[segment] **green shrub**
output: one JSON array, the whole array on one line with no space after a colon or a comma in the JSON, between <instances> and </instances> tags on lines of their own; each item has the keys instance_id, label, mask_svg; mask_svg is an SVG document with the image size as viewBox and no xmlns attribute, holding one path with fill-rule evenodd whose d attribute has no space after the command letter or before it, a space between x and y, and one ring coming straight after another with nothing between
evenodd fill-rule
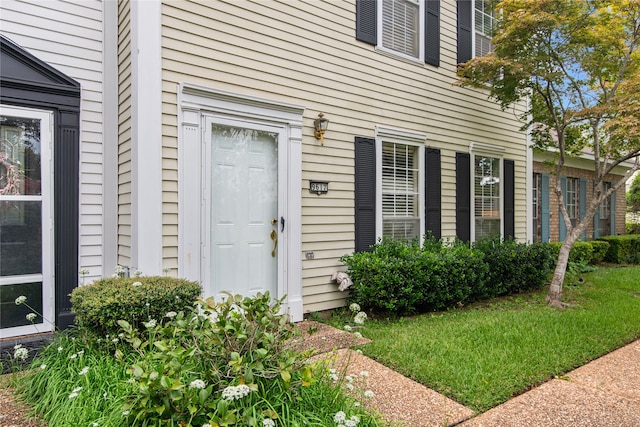
<instances>
[{"instance_id":1,"label":"green shrub","mask_svg":"<svg viewBox=\"0 0 640 427\"><path fill-rule=\"evenodd\" d=\"M304 425L306 414L296 413L293 408L300 405L308 387L316 388L318 379L325 371L324 365L308 365L306 354L294 352L290 347L293 330L288 322L286 314L279 314L282 301L272 302L268 292L253 298L229 295L225 302L217 303L211 299L200 301L201 309L192 308L164 322L147 322L144 330L136 330L124 321L119 321L125 331L125 338L140 355L140 360L132 366L131 372L136 390L135 396L126 408L130 414L128 426L183 425L187 426L216 425L260 426L265 425ZM324 414L320 406L309 410L317 414L323 413L325 419L311 425L329 425L333 414ZM359 417L366 418L364 410L351 407ZM339 404L347 406L344 397Z\"/></svg>"},{"instance_id":2,"label":"green shrub","mask_svg":"<svg viewBox=\"0 0 640 427\"><path fill-rule=\"evenodd\" d=\"M589 242L593 249L591 261L591 264L599 264L603 262L610 245L605 241L596 240Z\"/></svg>"},{"instance_id":3,"label":"green shrub","mask_svg":"<svg viewBox=\"0 0 640 427\"><path fill-rule=\"evenodd\" d=\"M413 312L424 296L417 281L421 279L415 275L416 270L427 275L425 260L416 263L421 254L420 246L414 241L410 243L388 238L384 238L371 247L370 252L359 252L348 256L344 256L340 259L348 266L350 276L354 284L350 294L350 301L357 303L364 308L395 313Z\"/></svg>"},{"instance_id":4,"label":"green shrub","mask_svg":"<svg viewBox=\"0 0 640 427\"><path fill-rule=\"evenodd\" d=\"M626 225L626 234L640 234L640 223L627 222Z\"/></svg>"},{"instance_id":5,"label":"green shrub","mask_svg":"<svg viewBox=\"0 0 640 427\"><path fill-rule=\"evenodd\" d=\"M588 264L592 263L594 248L592 242L577 241L574 244L569 254L569 263ZM557 262L558 255L563 242L551 242L549 244L551 248L553 257Z\"/></svg>"},{"instance_id":6,"label":"green shrub","mask_svg":"<svg viewBox=\"0 0 640 427\"><path fill-rule=\"evenodd\" d=\"M71 295L72 310L76 316L75 320L78 327L83 328L100 336L108 334L115 335L120 331L118 320L125 320L134 327L141 327L143 322L147 321L151 318L161 319L167 312L182 310L193 305L202 290L198 283L169 277L150 276L135 278L107 278L99 280L89 285L74 289Z\"/></svg>"},{"instance_id":7,"label":"green shrub","mask_svg":"<svg viewBox=\"0 0 640 427\"><path fill-rule=\"evenodd\" d=\"M640 264L640 235L625 235L623 236L605 236L597 239L609 243L609 247L605 257L605 261L619 264L623 263Z\"/></svg>"},{"instance_id":8,"label":"green shrub","mask_svg":"<svg viewBox=\"0 0 640 427\"><path fill-rule=\"evenodd\" d=\"M502 240L498 237L482 239L474 243L474 247L482 252L489 267L489 273L487 279L487 285L482 293L473 296L475 300L484 299L536 289L542 287L550 274L553 263L553 252L548 243L537 243L531 244L519 243L512 239Z\"/></svg>"}]
</instances>

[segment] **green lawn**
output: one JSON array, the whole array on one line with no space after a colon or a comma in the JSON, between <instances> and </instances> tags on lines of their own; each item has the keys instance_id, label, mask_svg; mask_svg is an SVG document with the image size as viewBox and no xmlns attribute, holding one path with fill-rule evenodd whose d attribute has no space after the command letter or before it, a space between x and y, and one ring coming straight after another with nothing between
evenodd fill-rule
<instances>
[{"instance_id":1,"label":"green lawn","mask_svg":"<svg viewBox=\"0 0 640 427\"><path fill-rule=\"evenodd\" d=\"M361 348L365 354L429 387L438 391L477 411L481 412L499 404L541 382L567 372L640 337L640 266L619 268L601 268L595 272L584 275L586 282L578 287L565 287L563 300L572 304L569 308L562 310L548 308L544 301L546 290L533 294L521 295L470 306L466 308L396 320L375 320L367 322L363 334L374 342Z\"/></svg>"}]
</instances>

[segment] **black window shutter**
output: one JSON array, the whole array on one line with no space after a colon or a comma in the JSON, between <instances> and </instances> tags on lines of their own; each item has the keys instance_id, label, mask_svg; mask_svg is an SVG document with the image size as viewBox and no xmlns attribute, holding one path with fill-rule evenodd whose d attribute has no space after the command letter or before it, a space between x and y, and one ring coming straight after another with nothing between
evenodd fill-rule
<instances>
[{"instance_id":1,"label":"black window shutter","mask_svg":"<svg viewBox=\"0 0 640 427\"><path fill-rule=\"evenodd\" d=\"M440 0L426 0L425 15L425 63L438 67L440 64Z\"/></svg>"},{"instance_id":2,"label":"black window shutter","mask_svg":"<svg viewBox=\"0 0 640 427\"><path fill-rule=\"evenodd\" d=\"M514 207L515 197L515 177L514 160L503 160L504 184L503 188L504 192L504 238L515 238L515 217L514 213L515 211Z\"/></svg>"},{"instance_id":3,"label":"black window shutter","mask_svg":"<svg viewBox=\"0 0 640 427\"><path fill-rule=\"evenodd\" d=\"M373 45L377 45L377 0L356 0L356 39Z\"/></svg>"},{"instance_id":4,"label":"black window shutter","mask_svg":"<svg viewBox=\"0 0 640 427\"><path fill-rule=\"evenodd\" d=\"M376 214L375 210L376 200L376 175L375 140L371 138L357 137L355 139L355 252L368 251L370 246L376 243Z\"/></svg>"},{"instance_id":5,"label":"black window shutter","mask_svg":"<svg viewBox=\"0 0 640 427\"><path fill-rule=\"evenodd\" d=\"M425 155L426 170L425 177L425 219L426 231L431 233L436 239L442 238L441 227L441 155L440 150L433 148L425 148Z\"/></svg>"},{"instance_id":6,"label":"black window shutter","mask_svg":"<svg viewBox=\"0 0 640 427\"><path fill-rule=\"evenodd\" d=\"M471 202L470 172L471 174L470 154L466 153L456 153L456 235L461 240L467 242L471 241L471 232L470 228L471 220L471 212L470 208Z\"/></svg>"},{"instance_id":7,"label":"black window shutter","mask_svg":"<svg viewBox=\"0 0 640 427\"><path fill-rule=\"evenodd\" d=\"M472 48L472 0L457 0L457 64L468 62L467 61L473 57Z\"/></svg>"}]
</instances>

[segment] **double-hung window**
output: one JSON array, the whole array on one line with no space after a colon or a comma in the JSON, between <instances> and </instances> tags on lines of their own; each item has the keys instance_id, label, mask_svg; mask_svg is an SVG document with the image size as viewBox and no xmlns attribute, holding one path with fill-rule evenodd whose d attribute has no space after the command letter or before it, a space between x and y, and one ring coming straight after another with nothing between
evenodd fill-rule
<instances>
[{"instance_id":1,"label":"double-hung window","mask_svg":"<svg viewBox=\"0 0 640 427\"><path fill-rule=\"evenodd\" d=\"M474 206L475 228L475 239L501 234L501 204L500 159L494 157L475 155L474 160Z\"/></svg>"},{"instance_id":2,"label":"double-hung window","mask_svg":"<svg viewBox=\"0 0 640 427\"><path fill-rule=\"evenodd\" d=\"M421 59L423 50L421 47L423 30L422 29L423 22L422 18L424 14L422 10L424 2L417 0L383 0L379 2L381 25L380 38L378 43L381 48L410 58Z\"/></svg>"},{"instance_id":3,"label":"double-hung window","mask_svg":"<svg viewBox=\"0 0 640 427\"><path fill-rule=\"evenodd\" d=\"M566 207L569 218L571 220L572 226L575 226L578 218L579 210L579 197L582 197L579 193L579 179L575 178L567 177L566 203Z\"/></svg>"},{"instance_id":4,"label":"double-hung window","mask_svg":"<svg viewBox=\"0 0 640 427\"><path fill-rule=\"evenodd\" d=\"M421 235L420 218L420 203L418 147L416 146L390 142L382 142L382 235L403 240L410 240Z\"/></svg>"},{"instance_id":5,"label":"double-hung window","mask_svg":"<svg viewBox=\"0 0 640 427\"><path fill-rule=\"evenodd\" d=\"M601 203L598 208L598 222L596 225L598 228L598 236L605 236L615 234L615 231L611 229L611 206L612 208L611 200L611 196L604 199ZM603 192L608 191L612 186L612 182L603 182Z\"/></svg>"},{"instance_id":6,"label":"double-hung window","mask_svg":"<svg viewBox=\"0 0 640 427\"><path fill-rule=\"evenodd\" d=\"M474 0L474 52L475 56L483 56L492 51L492 45L491 40L495 22L494 13L489 0Z\"/></svg>"}]
</instances>

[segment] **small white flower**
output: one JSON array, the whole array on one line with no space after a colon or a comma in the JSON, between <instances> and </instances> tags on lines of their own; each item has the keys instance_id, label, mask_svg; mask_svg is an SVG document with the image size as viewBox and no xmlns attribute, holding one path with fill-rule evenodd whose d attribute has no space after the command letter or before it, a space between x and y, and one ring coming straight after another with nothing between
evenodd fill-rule
<instances>
[{"instance_id":1,"label":"small white flower","mask_svg":"<svg viewBox=\"0 0 640 427\"><path fill-rule=\"evenodd\" d=\"M26 348L19 346L21 347L16 348L14 352L14 358L17 359L21 360L25 360L27 359L29 350Z\"/></svg>"},{"instance_id":2,"label":"small white flower","mask_svg":"<svg viewBox=\"0 0 640 427\"><path fill-rule=\"evenodd\" d=\"M108 394L106 393L108 392L104 392L103 395L103 399L107 399Z\"/></svg>"},{"instance_id":3,"label":"small white flower","mask_svg":"<svg viewBox=\"0 0 640 427\"><path fill-rule=\"evenodd\" d=\"M322 336L321 339L321 340L325 341L323 340L326 340L326 336Z\"/></svg>"},{"instance_id":4,"label":"small white flower","mask_svg":"<svg viewBox=\"0 0 640 427\"><path fill-rule=\"evenodd\" d=\"M352 421L357 425L360 421L359 417L355 415L354 415L349 419Z\"/></svg>"},{"instance_id":5,"label":"small white flower","mask_svg":"<svg viewBox=\"0 0 640 427\"><path fill-rule=\"evenodd\" d=\"M26 302L27 301L27 297L23 295L21 295L15 299L15 303L16 305L20 305Z\"/></svg>"},{"instance_id":6,"label":"small white flower","mask_svg":"<svg viewBox=\"0 0 640 427\"><path fill-rule=\"evenodd\" d=\"M110 341L114 343L120 342L119 341L119 340L116 336L116 338L114 338Z\"/></svg>"},{"instance_id":7,"label":"small white flower","mask_svg":"<svg viewBox=\"0 0 640 427\"><path fill-rule=\"evenodd\" d=\"M69 394L68 398L71 399L72 399L78 396L78 393L76 392L71 392L73 393Z\"/></svg>"},{"instance_id":8,"label":"small white flower","mask_svg":"<svg viewBox=\"0 0 640 427\"><path fill-rule=\"evenodd\" d=\"M263 426L266 427L274 427L275 425L274 421L272 419L268 418L267 418L263 420Z\"/></svg>"},{"instance_id":9,"label":"small white flower","mask_svg":"<svg viewBox=\"0 0 640 427\"><path fill-rule=\"evenodd\" d=\"M198 379L191 381L190 385L189 383L189 388L192 389L203 389L206 387L206 383L202 380Z\"/></svg>"},{"instance_id":10,"label":"small white flower","mask_svg":"<svg viewBox=\"0 0 640 427\"><path fill-rule=\"evenodd\" d=\"M99 424L97 422L93 422L92 425L92 427L99 427Z\"/></svg>"},{"instance_id":11,"label":"small white flower","mask_svg":"<svg viewBox=\"0 0 640 427\"><path fill-rule=\"evenodd\" d=\"M137 381L134 380L136 379L132 377L133 378L129 378L127 381L127 383L132 384L133 384Z\"/></svg>"},{"instance_id":12,"label":"small white flower","mask_svg":"<svg viewBox=\"0 0 640 427\"><path fill-rule=\"evenodd\" d=\"M46 364L41 364L40 367L41 370L45 370L47 366Z\"/></svg>"},{"instance_id":13,"label":"small white flower","mask_svg":"<svg viewBox=\"0 0 640 427\"><path fill-rule=\"evenodd\" d=\"M71 355L68 357L71 359L76 359L77 357L77 353L75 353Z\"/></svg>"},{"instance_id":14,"label":"small white flower","mask_svg":"<svg viewBox=\"0 0 640 427\"><path fill-rule=\"evenodd\" d=\"M342 424L346 419L346 414L342 411L338 411L334 416L334 422L338 424Z\"/></svg>"},{"instance_id":15,"label":"small white flower","mask_svg":"<svg viewBox=\"0 0 640 427\"><path fill-rule=\"evenodd\" d=\"M61 352L63 349L62 345L61 347L60 345L57 349L58 352Z\"/></svg>"},{"instance_id":16,"label":"small white flower","mask_svg":"<svg viewBox=\"0 0 640 427\"><path fill-rule=\"evenodd\" d=\"M84 354L84 350L81 350L76 353L79 355L83 355Z\"/></svg>"},{"instance_id":17,"label":"small white flower","mask_svg":"<svg viewBox=\"0 0 640 427\"><path fill-rule=\"evenodd\" d=\"M122 412L122 415L125 416L129 415L129 411L127 410L126 410Z\"/></svg>"},{"instance_id":18,"label":"small white flower","mask_svg":"<svg viewBox=\"0 0 640 427\"><path fill-rule=\"evenodd\" d=\"M366 313L361 311L356 314L354 318L354 323L359 324L364 324L367 318L367 314Z\"/></svg>"},{"instance_id":19,"label":"small white flower","mask_svg":"<svg viewBox=\"0 0 640 427\"><path fill-rule=\"evenodd\" d=\"M344 426L347 427L356 427L357 423L354 421L350 419L344 422Z\"/></svg>"},{"instance_id":20,"label":"small white flower","mask_svg":"<svg viewBox=\"0 0 640 427\"><path fill-rule=\"evenodd\" d=\"M330 374L330 379L335 382L338 381L339 378L338 377L335 373L331 373L333 374Z\"/></svg>"},{"instance_id":21,"label":"small white flower","mask_svg":"<svg viewBox=\"0 0 640 427\"><path fill-rule=\"evenodd\" d=\"M150 303L148 301L145 305L146 307L150 307Z\"/></svg>"},{"instance_id":22,"label":"small white flower","mask_svg":"<svg viewBox=\"0 0 640 427\"><path fill-rule=\"evenodd\" d=\"M347 375L346 377L345 375L345 379L348 383L352 383L353 381L353 377L351 375Z\"/></svg>"},{"instance_id":23,"label":"small white flower","mask_svg":"<svg viewBox=\"0 0 640 427\"><path fill-rule=\"evenodd\" d=\"M344 330L347 331L352 331L353 328L349 325L344 325Z\"/></svg>"},{"instance_id":24,"label":"small white flower","mask_svg":"<svg viewBox=\"0 0 640 427\"><path fill-rule=\"evenodd\" d=\"M349 391L350 389L350 391L354 389L354 388L353 384L349 383L345 384L345 386Z\"/></svg>"},{"instance_id":25,"label":"small white flower","mask_svg":"<svg viewBox=\"0 0 640 427\"><path fill-rule=\"evenodd\" d=\"M30 313L25 316L27 320L33 322L37 316L35 313Z\"/></svg>"},{"instance_id":26,"label":"small white flower","mask_svg":"<svg viewBox=\"0 0 640 427\"><path fill-rule=\"evenodd\" d=\"M349 308L352 312L356 313L361 311L361 307L357 303L354 303L350 304Z\"/></svg>"},{"instance_id":27,"label":"small white flower","mask_svg":"<svg viewBox=\"0 0 640 427\"><path fill-rule=\"evenodd\" d=\"M165 317L170 318L172 318L176 316L178 314L174 311L170 311L165 314Z\"/></svg>"},{"instance_id":28,"label":"small white flower","mask_svg":"<svg viewBox=\"0 0 640 427\"><path fill-rule=\"evenodd\" d=\"M359 332L355 332L354 331L353 336L358 339L363 338L362 334Z\"/></svg>"},{"instance_id":29,"label":"small white flower","mask_svg":"<svg viewBox=\"0 0 640 427\"><path fill-rule=\"evenodd\" d=\"M362 377L367 378L369 375L370 374L366 371L362 371L360 374Z\"/></svg>"},{"instance_id":30,"label":"small white flower","mask_svg":"<svg viewBox=\"0 0 640 427\"><path fill-rule=\"evenodd\" d=\"M22 344L17 344L14 346L14 350L15 350L19 349L23 347Z\"/></svg>"},{"instance_id":31,"label":"small white flower","mask_svg":"<svg viewBox=\"0 0 640 427\"><path fill-rule=\"evenodd\" d=\"M203 423L202 427L213 427L208 423L204 424Z\"/></svg>"},{"instance_id":32,"label":"small white flower","mask_svg":"<svg viewBox=\"0 0 640 427\"><path fill-rule=\"evenodd\" d=\"M371 390L366 390L364 393L364 397L369 398L375 397L374 396L374 392Z\"/></svg>"},{"instance_id":33,"label":"small white flower","mask_svg":"<svg viewBox=\"0 0 640 427\"><path fill-rule=\"evenodd\" d=\"M79 271L79 274L84 275L85 275L89 274L89 270L85 268L84 268Z\"/></svg>"},{"instance_id":34,"label":"small white flower","mask_svg":"<svg viewBox=\"0 0 640 427\"><path fill-rule=\"evenodd\" d=\"M116 273L115 273L110 276L113 278L117 278L120 276Z\"/></svg>"},{"instance_id":35,"label":"small white flower","mask_svg":"<svg viewBox=\"0 0 640 427\"><path fill-rule=\"evenodd\" d=\"M72 392L76 393L80 391L81 389L82 391L82 387L78 387L74 388Z\"/></svg>"},{"instance_id":36,"label":"small white flower","mask_svg":"<svg viewBox=\"0 0 640 427\"><path fill-rule=\"evenodd\" d=\"M85 366L78 374L78 375L82 376L87 374L89 370L89 367Z\"/></svg>"},{"instance_id":37,"label":"small white flower","mask_svg":"<svg viewBox=\"0 0 640 427\"><path fill-rule=\"evenodd\" d=\"M222 397L229 400L238 400L248 395L252 390L246 385L242 384L237 386L229 386L222 390Z\"/></svg>"},{"instance_id":38,"label":"small white flower","mask_svg":"<svg viewBox=\"0 0 640 427\"><path fill-rule=\"evenodd\" d=\"M357 348L356 353L362 355L363 354L362 350L358 349Z\"/></svg>"},{"instance_id":39,"label":"small white flower","mask_svg":"<svg viewBox=\"0 0 640 427\"><path fill-rule=\"evenodd\" d=\"M145 327L151 329L149 328L153 328L157 325L157 321L154 319L152 319L148 322L144 323Z\"/></svg>"},{"instance_id":40,"label":"small white flower","mask_svg":"<svg viewBox=\"0 0 640 427\"><path fill-rule=\"evenodd\" d=\"M135 282L134 283L133 281L132 286L137 287L142 285L142 283L138 281Z\"/></svg>"},{"instance_id":41,"label":"small white flower","mask_svg":"<svg viewBox=\"0 0 640 427\"><path fill-rule=\"evenodd\" d=\"M354 407L360 407L360 402L357 402L357 401L353 403Z\"/></svg>"}]
</instances>

